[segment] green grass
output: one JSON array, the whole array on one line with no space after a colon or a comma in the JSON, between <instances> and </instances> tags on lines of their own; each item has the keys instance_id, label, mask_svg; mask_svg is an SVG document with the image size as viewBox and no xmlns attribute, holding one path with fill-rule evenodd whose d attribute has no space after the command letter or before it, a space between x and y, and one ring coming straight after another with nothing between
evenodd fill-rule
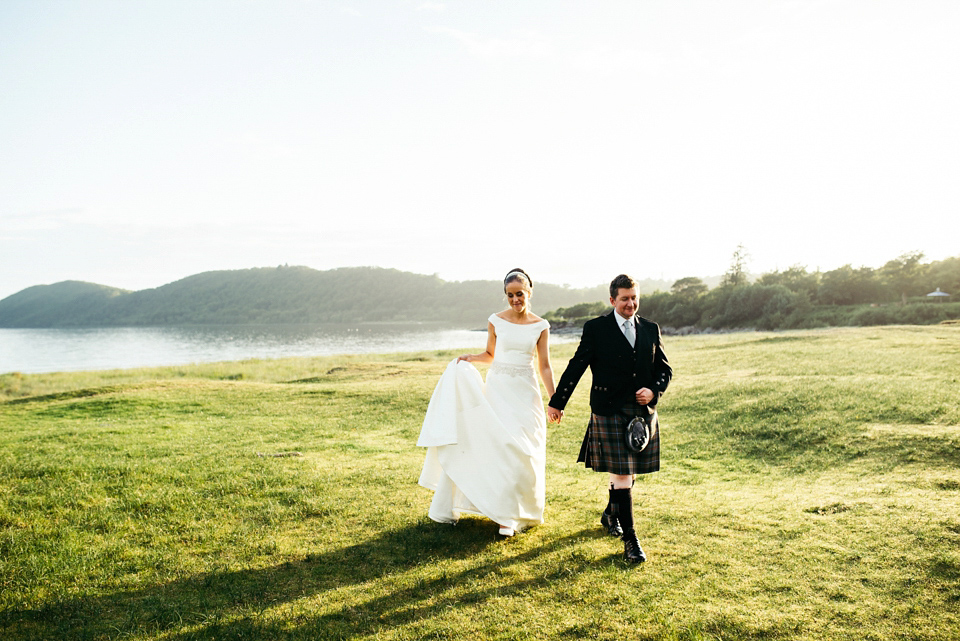
<instances>
[{"instance_id":1,"label":"green grass","mask_svg":"<svg viewBox=\"0 0 960 641\"><path fill-rule=\"evenodd\" d=\"M730 334L667 339L676 380L662 402L663 471L639 479L635 488L637 525L649 562L632 568L619 560L621 548L600 529L598 518L605 500L604 478L574 463L586 421L588 380L583 381L561 424L549 432L547 523L510 539L497 539L496 524L469 516L454 527L432 523L425 516L431 493L416 485L424 452L414 446L430 392L453 352L257 361L126 371L0 376L0 639L23 639L496 639L957 639L960 626L960 327L934 326ZM556 346L553 360L559 374L575 346Z\"/></svg>"}]
</instances>

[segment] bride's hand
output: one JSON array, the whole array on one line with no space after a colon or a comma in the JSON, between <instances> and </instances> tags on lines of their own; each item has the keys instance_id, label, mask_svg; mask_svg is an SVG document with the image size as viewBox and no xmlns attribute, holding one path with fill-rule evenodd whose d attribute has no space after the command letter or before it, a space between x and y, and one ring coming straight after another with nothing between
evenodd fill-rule
<instances>
[{"instance_id":1,"label":"bride's hand","mask_svg":"<svg viewBox=\"0 0 960 641\"><path fill-rule=\"evenodd\" d=\"M466 354L459 356L457 360L458 364L461 361L471 362L472 358L472 354Z\"/></svg>"}]
</instances>

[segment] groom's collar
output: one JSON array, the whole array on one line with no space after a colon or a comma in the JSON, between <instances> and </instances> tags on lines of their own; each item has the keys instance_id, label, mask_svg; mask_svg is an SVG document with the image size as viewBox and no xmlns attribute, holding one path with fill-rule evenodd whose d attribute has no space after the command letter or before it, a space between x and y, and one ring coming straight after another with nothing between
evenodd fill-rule
<instances>
[{"instance_id":1,"label":"groom's collar","mask_svg":"<svg viewBox=\"0 0 960 641\"><path fill-rule=\"evenodd\" d=\"M614 309L613 311L613 315L619 327L622 327L624 322L629 321L636 323L636 317L635 315L630 319L623 317Z\"/></svg>"}]
</instances>

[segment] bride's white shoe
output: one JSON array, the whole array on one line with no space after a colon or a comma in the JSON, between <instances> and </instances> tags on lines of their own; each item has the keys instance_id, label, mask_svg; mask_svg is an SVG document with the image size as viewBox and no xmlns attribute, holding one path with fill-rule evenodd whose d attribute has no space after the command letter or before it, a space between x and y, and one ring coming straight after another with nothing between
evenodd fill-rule
<instances>
[{"instance_id":1,"label":"bride's white shoe","mask_svg":"<svg viewBox=\"0 0 960 641\"><path fill-rule=\"evenodd\" d=\"M513 537L516 531L512 528L501 526L499 529L499 534L506 537Z\"/></svg>"}]
</instances>

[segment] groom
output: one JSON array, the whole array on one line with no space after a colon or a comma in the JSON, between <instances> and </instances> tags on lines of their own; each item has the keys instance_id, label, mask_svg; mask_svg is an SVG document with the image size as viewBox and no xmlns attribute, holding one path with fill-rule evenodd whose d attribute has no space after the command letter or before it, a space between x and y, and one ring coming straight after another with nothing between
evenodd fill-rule
<instances>
[{"instance_id":1,"label":"groom","mask_svg":"<svg viewBox=\"0 0 960 641\"><path fill-rule=\"evenodd\" d=\"M662 348L659 325L636 315L638 299L636 281L622 273L611 282L609 292L613 311L589 321L584 325L579 346L562 376L547 409L549 420L559 422L564 409L581 377L589 366L592 373L590 400L591 415L578 459L594 471L609 473L609 501L600 521L612 536L620 536L624 542L624 559L637 564L646 560L634 528L631 488L636 475L659 471L659 423L652 420L650 442L639 454L626 449L623 436L626 424L632 417L651 415L672 377L672 370Z\"/></svg>"}]
</instances>

